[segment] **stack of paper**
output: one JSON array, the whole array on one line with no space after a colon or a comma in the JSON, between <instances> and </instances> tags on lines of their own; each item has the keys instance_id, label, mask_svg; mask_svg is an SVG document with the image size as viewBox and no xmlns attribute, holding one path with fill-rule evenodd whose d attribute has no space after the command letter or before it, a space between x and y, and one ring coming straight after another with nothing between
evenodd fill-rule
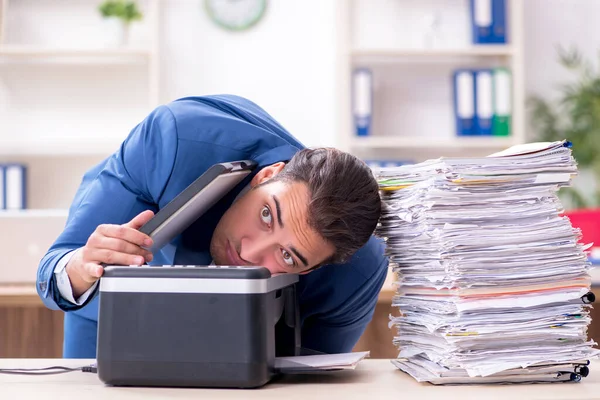
<instances>
[{"instance_id":1,"label":"stack of paper","mask_svg":"<svg viewBox=\"0 0 600 400\"><path fill-rule=\"evenodd\" d=\"M392 265L399 278L398 289L392 304L400 309L400 316L391 318L390 326L398 328L395 343L401 352L393 364L418 380L435 383L512 382L529 382L577 380L586 375L588 360L599 352L591 347L597 344L587 339L587 328L590 322L588 307L593 298L585 245L579 243L580 234L561 213L561 204L556 194L560 187L568 185L578 169L567 141L520 146L483 158L442 158L418 164L382 169L376 172L384 203L384 210L377 234L387 239L387 250Z\"/></svg>"}]
</instances>

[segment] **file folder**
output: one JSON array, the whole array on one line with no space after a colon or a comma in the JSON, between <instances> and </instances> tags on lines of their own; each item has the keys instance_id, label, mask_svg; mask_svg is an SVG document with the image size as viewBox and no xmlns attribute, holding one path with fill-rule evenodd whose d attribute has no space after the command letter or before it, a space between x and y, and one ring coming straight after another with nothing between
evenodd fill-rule
<instances>
[{"instance_id":1,"label":"file folder","mask_svg":"<svg viewBox=\"0 0 600 400\"><path fill-rule=\"evenodd\" d=\"M496 43L501 44L506 43L506 4L505 0L492 0L492 22L491 39L491 43Z\"/></svg>"},{"instance_id":2,"label":"file folder","mask_svg":"<svg viewBox=\"0 0 600 400\"><path fill-rule=\"evenodd\" d=\"M472 28L472 42L475 44L502 44L506 43L506 5L505 0L471 0L470 5L470 13Z\"/></svg>"},{"instance_id":3,"label":"file folder","mask_svg":"<svg viewBox=\"0 0 600 400\"><path fill-rule=\"evenodd\" d=\"M354 82L353 105L353 111L355 127L355 131L358 136L368 136L370 132L372 119L373 95L373 77L372 72L368 69L361 68L354 71L353 82Z\"/></svg>"},{"instance_id":4,"label":"file folder","mask_svg":"<svg viewBox=\"0 0 600 400\"><path fill-rule=\"evenodd\" d=\"M6 208L6 198L5 179L5 167L4 165L0 165L0 210L2 210Z\"/></svg>"},{"instance_id":5,"label":"file folder","mask_svg":"<svg viewBox=\"0 0 600 400\"><path fill-rule=\"evenodd\" d=\"M475 135L475 85L473 72L471 70L461 69L454 72L453 80L454 94L454 112L456 123L456 134L459 136Z\"/></svg>"},{"instance_id":6,"label":"file folder","mask_svg":"<svg viewBox=\"0 0 600 400\"><path fill-rule=\"evenodd\" d=\"M492 0L471 0L470 5L470 10L472 29L472 40L474 44L484 44L492 42Z\"/></svg>"},{"instance_id":7,"label":"file folder","mask_svg":"<svg viewBox=\"0 0 600 400\"><path fill-rule=\"evenodd\" d=\"M493 72L493 82L494 114L492 124L492 132L494 136L508 136L511 134L512 94L511 85L512 87L512 76L510 71L505 68L496 68Z\"/></svg>"},{"instance_id":8,"label":"file folder","mask_svg":"<svg viewBox=\"0 0 600 400\"><path fill-rule=\"evenodd\" d=\"M7 164L5 168L4 184L5 188L5 208L11 210L26 209L26 166L19 164Z\"/></svg>"},{"instance_id":9,"label":"file folder","mask_svg":"<svg viewBox=\"0 0 600 400\"><path fill-rule=\"evenodd\" d=\"M492 135L493 103L493 94L492 69L483 69L475 71L476 103L475 112L476 110L476 133L479 135Z\"/></svg>"}]
</instances>

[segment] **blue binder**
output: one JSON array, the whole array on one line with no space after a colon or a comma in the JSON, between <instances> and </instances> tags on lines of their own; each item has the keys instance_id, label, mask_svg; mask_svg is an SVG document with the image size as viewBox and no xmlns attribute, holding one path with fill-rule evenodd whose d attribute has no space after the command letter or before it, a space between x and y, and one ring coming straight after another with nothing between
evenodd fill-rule
<instances>
[{"instance_id":1,"label":"blue binder","mask_svg":"<svg viewBox=\"0 0 600 400\"><path fill-rule=\"evenodd\" d=\"M475 77L475 130L475 134L480 135L492 135L492 125L494 113L493 102L493 73L492 69L478 69L474 71Z\"/></svg>"},{"instance_id":2,"label":"blue binder","mask_svg":"<svg viewBox=\"0 0 600 400\"><path fill-rule=\"evenodd\" d=\"M353 77L352 110L354 119L355 131L358 136L368 136L370 133L372 120L373 98L373 78L371 70L364 68L354 70Z\"/></svg>"},{"instance_id":3,"label":"blue binder","mask_svg":"<svg viewBox=\"0 0 600 400\"><path fill-rule=\"evenodd\" d=\"M0 164L0 210L2 210L6 209L6 195L5 174L5 166Z\"/></svg>"},{"instance_id":4,"label":"blue binder","mask_svg":"<svg viewBox=\"0 0 600 400\"><path fill-rule=\"evenodd\" d=\"M505 0L470 0L470 13L472 29L472 40L473 44L502 44L506 43L506 4Z\"/></svg>"},{"instance_id":5,"label":"blue binder","mask_svg":"<svg viewBox=\"0 0 600 400\"><path fill-rule=\"evenodd\" d=\"M415 162L411 160L380 160L364 160L367 165L372 169L386 168L397 167L404 165L414 164Z\"/></svg>"},{"instance_id":6,"label":"blue binder","mask_svg":"<svg viewBox=\"0 0 600 400\"><path fill-rule=\"evenodd\" d=\"M493 0L493 6L492 15L493 23L492 21L491 42L494 43L498 43L503 44L507 42L506 37L507 30L506 23L506 5L505 0Z\"/></svg>"},{"instance_id":7,"label":"blue binder","mask_svg":"<svg viewBox=\"0 0 600 400\"><path fill-rule=\"evenodd\" d=\"M26 200L27 196L26 185L27 180L26 177L26 169L25 165L19 164L5 164L4 169L4 192L5 200L4 204L6 209L15 210L25 209L27 206Z\"/></svg>"},{"instance_id":8,"label":"blue binder","mask_svg":"<svg viewBox=\"0 0 600 400\"><path fill-rule=\"evenodd\" d=\"M456 128L456 134L459 136L470 136L476 134L475 115L476 115L475 104L475 81L473 71L468 69L459 69L453 72L453 106Z\"/></svg>"}]
</instances>

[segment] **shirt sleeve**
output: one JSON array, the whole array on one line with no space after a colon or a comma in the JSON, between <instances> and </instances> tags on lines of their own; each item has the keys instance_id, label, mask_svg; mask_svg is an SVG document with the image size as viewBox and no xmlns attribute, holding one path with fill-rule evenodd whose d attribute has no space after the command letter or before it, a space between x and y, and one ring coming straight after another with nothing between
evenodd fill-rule
<instances>
[{"instance_id":1,"label":"shirt sleeve","mask_svg":"<svg viewBox=\"0 0 600 400\"><path fill-rule=\"evenodd\" d=\"M175 118L168 107L162 106L156 109L133 129L117 151L99 164L87 171L71 205L65 228L42 259L38 268L36 287L39 296L48 308L68 311L82 308L93 296L89 296L83 301L70 301L64 298L59 287L60 274L54 274L61 260L66 260L65 256L74 250L83 247L94 230L101 224L124 224L143 211L150 209L155 211L173 170L178 140Z\"/></svg>"},{"instance_id":2,"label":"shirt sleeve","mask_svg":"<svg viewBox=\"0 0 600 400\"><path fill-rule=\"evenodd\" d=\"M75 250L64 255L58 263L54 271L58 289L61 296L70 303L77 305L83 305L89 297L95 290L98 283L97 281L85 292L77 299L74 298L72 287L68 274L66 270L66 266L74 254L78 250Z\"/></svg>"}]
</instances>

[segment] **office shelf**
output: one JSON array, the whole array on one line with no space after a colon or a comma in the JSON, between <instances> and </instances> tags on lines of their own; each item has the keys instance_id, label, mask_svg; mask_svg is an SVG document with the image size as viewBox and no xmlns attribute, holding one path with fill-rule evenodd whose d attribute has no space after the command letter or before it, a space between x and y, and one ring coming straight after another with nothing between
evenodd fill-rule
<instances>
[{"instance_id":1,"label":"office shelf","mask_svg":"<svg viewBox=\"0 0 600 400\"><path fill-rule=\"evenodd\" d=\"M55 160L65 156L70 164L76 156L80 156L82 166L66 172L79 173L86 162L85 156L107 156L115 151L137 123L163 102L160 95L160 0L148 0L139 3L145 15L138 25L138 41L132 34L130 45L109 44L106 34L109 33L97 17L94 4L72 1L69 11L80 16L80 24L89 24L89 34L69 40L68 27L59 26L56 35L43 35L54 30L51 25L63 24L64 19L60 16L69 6L69 1L59 7L29 1L26 5L16 0L0 0L0 79L5 83L0 89L0 157L18 162L32 163L39 156L46 156ZM45 204L42 200L33 202L39 204ZM29 9L34 4L40 8Z\"/></svg>"},{"instance_id":2,"label":"office shelf","mask_svg":"<svg viewBox=\"0 0 600 400\"><path fill-rule=\"evenodd\" d=\"M405 160L409 155L411 160L420 161L444 156L455 157L481 157L526 141L524 74L524 27L522 2L514 0L507 1L506 23L511 35L505 44L475 44L471 41L469 2L427 2L376 0L353 0L344 4L337 16L338 66L336 70L338 99L346 99L337 107L338 141L341 148L367 160ZM459 68L499 68L509 68L512 75L511 100L511 137L455 137L452 74ZM366 137L355 137L353 109L353 71L358 68L369 68L373 74L371 105L373 119L371 127L374 135ZM445 23L438 25L437 38L428 37L424 22L417 15L427 18L441 14Z\"/></svg>"},{"instance_id":3,"label":"office shelf","mask_svg":"<svg viewBox=\"0 0 600 400\"><path fill-rule=\"evenodd\" d=\"M150 50L145 49L125 48L100 48L96 49L56 48L32 46L10 45L2 45L0 48L0 57L7 57L46 58L50 57L55 58L73 58L77 57L84 58L103 58L108 59L112 58L129 59L149 59L152 54Z\"/></svg>"},{"instance_id":4,"label":"office shelf","mask_svg":"<svg viewBox=\"0 0 600 400\"><path fill-rule=\"evenodd\" d=\"M26 209L22 210L0 210L0 219L5 218L65 218L65 220L68 216L68 209Z\"/></svg>"},{"instance_id":5,"label":"office shelf","mask_svg":"<svg viewBox=\"0 0 600 400\"><path fill-rule=\"evenodd\" d=\"M37 139L28 143L17 141L0 140L0 156L71 156L94 155L108 156L118 149L125 137L121 138L103 138L95 137L93 138L82 138L78 139L68 138L64 139L50 138L49 140Z\"/></svg>"},{"instance_id":6,"label":"office shelf","mask_svg":"<svg viewBox=\"0 0 600 400\"><path fill-rule=\"evenodd\" d=\"M351 147L355 149L377 149L381 148L396 149L431 149L439 151L441 149L503 149L511 146L515 144L514 138L508 137L457 137L450 139L441 139L422 137L402 137L366 136L364 137L354 137L351 141Z\"/></svg>"},{"instance_id":7,"label":"office shelf","mask_svg":"<svg viewBox=\"0 0 600 400\"><path fill-rule=\"evenodd\" d=\"M469 47L453 49L450 48L446 49L441 48L435 49L404 49L382 48L364 49L356 48L351 51L351 56L355 58L367 58L372 59L383 58L394 58L417 57L433 58L438 57L487 57L512 56L514 52L513 46L503 45L482 45Z\"/></svg>"}]
</instances>

